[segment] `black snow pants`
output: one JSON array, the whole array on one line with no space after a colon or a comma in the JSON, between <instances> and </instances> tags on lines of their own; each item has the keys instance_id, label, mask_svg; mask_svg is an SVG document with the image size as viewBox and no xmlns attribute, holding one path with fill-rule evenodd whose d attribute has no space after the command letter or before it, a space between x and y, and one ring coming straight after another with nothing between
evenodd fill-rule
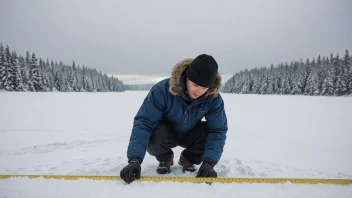
<instances>
[{"instance_id":1,"label":"black snow pants","mask_svg":"<svg viewBox=\"0 0 352 198\"><path fill-rule=\"evenodd\" d=\"M168 160L173 153L174 152L170 149L179 146L185 148L182 152L182 154L189 162L197 165L202 162L202 157L204 152L206 139L207 134L205 125L206 121L201 121L197 124L195 128L183 134L175 132L172 130L169 123L165 121L160 121L157 126L153 132L148 146L147 151L150 155L155 156L159 162Z\"/></svg>"}]
</instances>

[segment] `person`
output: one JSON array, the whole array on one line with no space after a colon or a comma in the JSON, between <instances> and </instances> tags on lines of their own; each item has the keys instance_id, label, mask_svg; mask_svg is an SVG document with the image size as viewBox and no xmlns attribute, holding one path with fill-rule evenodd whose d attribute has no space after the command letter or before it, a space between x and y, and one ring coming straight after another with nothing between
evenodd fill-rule
<instances>
[{"instance_id":1,"label":"person","mask_svg":"<svg viewBox=\"0 0 352 198\"><path fill-rule=\"evenodd\" d=\"M179 146L183 147L178 163L182 168L183 172L187 171L192 172L196 171L195 165L201 165L197 173L196 177L217 177L217 173L214 169L222 154L228 128L227 123L227 119L224 107L224 102L219 92L221 85L221 77L218 71L218 65L215 59L210 55L202 54L194 58L187 58L179 62L173 67L170 78L165 79L155 84L148 93L143 102L135 117L127 151L128 164L120 172L120 176L126 183L130 183L136 179L140 179L141 173L141 165L145 156L146 152L155 157L159 163L157 167L156 172L160 174L165 174L170 173L170 167L175 163L173 162L174 154L172 148Z\"/></svg>"}]
</instances>

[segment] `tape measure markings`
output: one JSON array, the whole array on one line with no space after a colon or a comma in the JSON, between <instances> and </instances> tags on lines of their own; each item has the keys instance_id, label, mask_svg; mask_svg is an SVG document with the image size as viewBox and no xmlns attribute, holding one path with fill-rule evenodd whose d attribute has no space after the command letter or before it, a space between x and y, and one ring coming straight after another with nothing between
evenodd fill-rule
<instances>
[{"instance_id":1,"label":"tape measure markings","mask_svg":"<svg viewBox=\"0 0 352 198\"><path fill-rule=\"evenodd\" d=\"M159 182L163 181L184 182L201 183L205 182L214 183L212 182L223 183L284 183L289 182L299 184L336 184L345 185L352 184L352 179L322 179L300 178L206 178L184 177L169 177L143 176L137 181L150 181ZM0 179L8 179L14 177L27 177L31 179L39 178L41 177L45 179L53 179L76 180L80 179L103 180L122 180L120 176L102 176L68 175L0 175Z\"/></svg>"}]
</instances>

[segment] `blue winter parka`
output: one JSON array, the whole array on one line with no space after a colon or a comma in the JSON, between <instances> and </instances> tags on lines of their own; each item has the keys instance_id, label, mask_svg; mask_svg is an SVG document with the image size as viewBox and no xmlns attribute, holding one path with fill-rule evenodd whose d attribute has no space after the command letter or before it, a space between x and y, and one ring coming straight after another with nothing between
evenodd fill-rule
<instances>
[{"instance_id":1,"label":"blue winter parka","mask_svg":"<svg viewBox=\"0 0 352 198\"><path fill-rule=\"evenodd\" d=\"M206 121L206 127L207 135L204 153L202 159L203 161L210 159L215 164L217 164L223 152L228 128L227 123L227 119L224 107L224 103L221 96L218 92L221 86L221 77L219 73L213 85L209 89L206 96L201 99L193 101L189 103L182 97L180 93L185 90L185 86L181 79L185 70L189 67L193 59L187 58L177 63L173 68L171 73L171 77L163 80L154 85L149 92L143 102L134 119L133 127L128 147L127 154L128 159L137 157L143 160L152 134L159 121L166 120L171 124L174 131L180 133L186 133L195 127L200 120L204 117Z\"/></svg>"}]
</instances>

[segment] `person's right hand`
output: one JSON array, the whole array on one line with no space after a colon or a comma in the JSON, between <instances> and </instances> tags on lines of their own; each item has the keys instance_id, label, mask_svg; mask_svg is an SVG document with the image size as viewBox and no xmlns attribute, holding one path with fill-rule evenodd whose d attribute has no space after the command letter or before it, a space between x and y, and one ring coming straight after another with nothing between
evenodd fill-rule
<instances>
[{"instance_id":1,"label":"person's right hand","mask_svg":"<svg viewBox=\"0 0 352 198\"><path fill-rule=\"evenodd\" d=\"M197 173L196 177L217 177L217 173L214 169L213 166L214 168L214 163L212 161L206 160L208 161L204 161L199 169L198 173Z\"/></svg>"},{"instance_id":2,"label":"person's right hand","mask_svg":"<svg viewBox=\"0 0 352 198\"><path fill-rule=\"evenodd\" d=\"M127 183L129 184L136 179L140 179L141 173L141 162L142 160L138 158L131 158L133 159L129 160L129 164L123 168L120 172L120 175L123 180Z\"/></svg>"}]
</instances>

